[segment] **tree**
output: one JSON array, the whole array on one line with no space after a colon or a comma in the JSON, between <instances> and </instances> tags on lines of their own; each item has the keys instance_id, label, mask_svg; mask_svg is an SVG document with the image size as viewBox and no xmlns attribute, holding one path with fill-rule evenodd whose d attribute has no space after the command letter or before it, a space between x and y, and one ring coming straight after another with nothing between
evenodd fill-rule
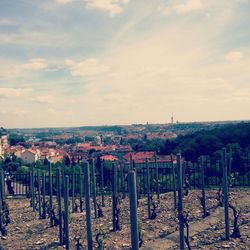
<instances>
[{"instance_id":1,"label":"tree","mask_svg":"<svg viewBox=\"0 0 250 250\"><path fill-rule=\"evenodd\" d=\"M25 140L23 136L16 134L10 134L9 137L9 144L12 146L14 146L18 144L18 143L22 143L26 141Z\"/></svg>"},{"instance_id":2,"label":"tree","mask_svg":"<svg viewBox=\"0 0 250 250\"><path fill-rule=\"evenodd\" d=\"M70 166L71 162L69 156L67 155L64 159L64 163L66 166Z\"/></svg>"}]
</instances>

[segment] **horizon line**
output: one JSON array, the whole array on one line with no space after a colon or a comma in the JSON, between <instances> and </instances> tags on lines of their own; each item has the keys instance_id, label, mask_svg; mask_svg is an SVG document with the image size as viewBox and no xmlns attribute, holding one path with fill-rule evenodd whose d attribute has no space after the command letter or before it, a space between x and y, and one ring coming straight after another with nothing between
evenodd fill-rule
<instances>
[{"instance_id":1,"label":"horizon line","mask_svg":"<svg viewBox=\"0 0 250 250\"><path fill-rule=\"evenodd\" d=\"M16 127L10 128L6 127L5 129L10 130L18 130L41 129L58 129L75 128L94 127L110 127L114 126L121 127L139 125L146 125L144 126L151 125L168 125L185 124L204 123L233 123L250 122L250 119L242 119L238 120L220 120L200 121L184 121L182 122L178 121L172 124L171 122L165 123L150 123L146 121L146 123L141 123L121 124L107 124L93 125L89 125L69 126L63 126L43 127L26 127L20 128L22 127Z\"/></svg>"}]
</instances>

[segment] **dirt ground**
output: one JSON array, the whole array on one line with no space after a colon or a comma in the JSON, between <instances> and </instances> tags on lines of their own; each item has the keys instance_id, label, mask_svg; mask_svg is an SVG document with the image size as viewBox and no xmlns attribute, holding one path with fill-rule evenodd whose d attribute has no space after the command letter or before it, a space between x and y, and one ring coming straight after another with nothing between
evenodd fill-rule
<instances>
[{"instance_id":1,"label":"dirt ground","mask_svg":"<svg viewBox=\"0 0 250 250\"><path fill-rule=\"evenodd\" d=\"M239 218L241 238L224 241L225 232L224 225L224 211L222 207L216 207L217 203L217 190L212 190L206 191L207 205L210 215L204 219L202 217L202 209L199 198L202 193L198 190L193 190L189 192L188 196L184 196L184 210L189 212L190 242L191 249L250 249L250 190L230 190L230 202L242 211ZM64 246L59 246L58 241L59 236L58 227L50 227L48 218L43 220L38 220L38 212L33 212L28 199L7 199L10 210L11 223L7 227L8 233L7 237L1 237L0 243L1 249L9 249L7 250L20 249L64 249ZM161 194L160 203L156 210L157 214L157 218L153 220L147 219L147 198L140 199L138 209L139 226L141 230L143 238L142 249L146 250L163 249L179 249L178 242L179 237L178 230L177 212L173 208L173 193ZM128 198L121 200L120 209L120 220L121 230L117 232L112 232L112 206L110 197L106 197L103 211L104 217L95 219L93 213L92 222L94 249L98 249L95 237L98 232L104 234L104 249L130 249L130 228L129 205ZM81 244L86 248L86 233L85 212L81 213L70 213L70 249L76 249L76 237L80 237ZM233 226L233 214L230 208L230 232L232 232ZM72 210L70 205L69 210ZM156 201L156 194L154 197Z\"/></svg>"}]
</instances>

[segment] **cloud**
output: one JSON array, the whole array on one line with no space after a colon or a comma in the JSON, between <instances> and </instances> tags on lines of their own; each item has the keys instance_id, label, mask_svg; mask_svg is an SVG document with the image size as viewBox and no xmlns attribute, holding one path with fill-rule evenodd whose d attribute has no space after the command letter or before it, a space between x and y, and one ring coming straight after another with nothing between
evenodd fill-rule
<instances>
[{"instance_id":1,"label":"cloud","mask_svg":"<svg viewBox=\"0 0 250 250\"><path fill-rule=\"evenodd\" d=\"M170 1L166 3L163 3L158 6L158 11L166 15L170 15L174 13L181 14L185 14L203 9L209 9L209 6L213 6L213 0L207 1L204 3L200 0L186 0L184 1L182 0L183 3L180 3L180 1L173 0L172 2Z\"/></svg>"},{"instance_id":2,"label":"cloud","mask_svg":"<svg viewBox=\"0 0 250 250\"><path fill-rule=\"evenodd\" d=\"M55 0L56 3L60 5L65 5L73 2L73 0Z\"/></svg>"},{"instance_id":3,"label":"cloud","mask_svg":"<svg viewBox=\"0 0 250 250\"><path fill-rule=\"evenodd\" d=\"M186 2L182 4L178 4L173 7L173 8L177 13L182 14L197 10L201 9L203 6L202 2L200 1L202 0L186 0Z\"/></svg>"},{"instance_id":4,"label":"cloud","mask_svg":"<svg viewBox=\"0 0 250 250\"><path fill-rule=\"evenodd\" d=\"M121 13L123 12L125 5L129 4L129 0L85 0L87 9L96 9L101 11L108 12L111 17Z\"/></svg>"},{"instance_id":5,"label":"cloud","mask_svg":"<svg viewBox=\"0 0 250 250\"><path fill-rule=\"evenodd\" d=\"M88 58L90 59L86 59L86 60L79 63L73 64L74 65L70 67L71 75L74 76L94 76L99 75L105 73L109 71L109 68L106 66L101 64L94 58ZM74 62L73 61L69 63L71 64L70 65Z\"/></svg>"},{"instance_id":6,"label":"cloud","mask_svg":"<svg viewBox=\"0 0 250 250\"><path fill-rule=\"evenodd\" d=\"M41 6L43 10L48 11L53 11L59 8L59 7L67 5L73 3L74 0L55 0L51 1L52 0L48 1L44 1L44 2Z\"/></svg>"},{"instance_id":7,"label":"cloud","mask_svg":"<svg viewBox=\"0 0 250 250\"><path fill-rule=\"evenodd\" d=\"M129 40L126 44L122 42L133 33L133 29L138 27L138 22L124 31L116 41L117 46L111 52L101 59L104 65L108 66L117 77L111 79L109 74L105 74L92 81L90 88L83 98L82 106L91 106L92 113L99 113L98 120L121 123L125 120L140 122L150 120L162 122L168 120L166 116L173 111L179 115L178 119L189 121L195 119L221 119L221 114L226 113L223 101L232 99L236 90L241 88L241 84L250 82L248 69L250 65L249 60L242 60L241 65L229 64L224 61L224 53L217 45L226 39L222 34L235 20L234 12L229 11L225 13L216 5L216 11L212 12L213 20L204 16L199 20L180 16L174 21L174 25L159 25L159 29L142 37ZM247 113L246 108L240 108L242 117ZM232 110L239 109L239 105L231 106ZM99 90L107 88L105 94ZM242 52L247 50L241 47ZM240 94L238 98L244 98ZM174 16L168 18L175 18Z\"/></svg>"},{"instance_id":8,"label":"cloud","mask_svg":"<svg viewBox=\"0 0 250 250\"><path fill-rule=\"evenodd\" d=\"M41 96L38 96L32 99L32 101L34 101L41 104L53 104L55 101L55 97L51 95L45 95Z\"/></svg>"},{"instance_id":9,"label":"cloud","mask_svg":"<svg viewBox=\"0 0 250 250\"><path fill-rule=\"evenodd\" d=\"M226 56L226 60L230 62L237 62L244 58L244 54L242 52L236 51L233 51L229 52Z\"/></svg>"},{"instance_id":10,"label":"cloud","mask_svg":"<svg viewBox=\"0 0 250 250\"><path fill-rule=\"evenodd\" d=\"M39 29L35 28L33 29L26 27L22 28L20 28L18 32L10 32L4 31L0 32L0 45L5 45L3 44L19 46L24 49L28 49L29 46L39 47L43 47L47 46L52 47L58 49L58 47L63 46L64 49L68 46L73 44L69 44L69 39L71 35L70 31L68 34L58 32L54 30L52 31L54 32L49 32L45 30L48 27L44 27L44 29Z\"/></svg>"},{"instance_id":11,"label":"cloud","mask_svg":"<svg viewBox=\"0 0 250 250\"><path fill-rule=\"evenodd\" d=\"M44 69L48 68L48 65L44 59L43 59L37 58L39 59L30 59L30 62L28 63L22 64L21 67L22 69L27 70L35 71Z\"/></svg>"},{"instance_id":12,"label":"cloud","mask_svg":"<svg viewBox=\"0 0 250 250\"><path fill-rule=\"evenodd\" d=\"M11 19L5 18L1 18L0 21L0 26L16 26L17 25L16 21L15 21Z\"/></svg>"},{"instance_id":13,"label":"cloud","mask_svg":"<svg viewBox=\"0 0 250 250\"><path fill-rule=\"evenodd\" d=\"M73 60L69 59L65 59L64 62L65 65L68 66L73 66L75 64Z\"/></svg>"},{"instance_id":14,"label":"cloud","mask_svg":"<svg viewBox=\"0 0 250 250\"><path fill-rule=\"evenodd\" d=\"M3 100L5 107L11 106L13 110L17 107L28 109L30 115L22 119L5 117L5 123L9 126L25 126L40 126L88 124L101 124L141 122L168 122L172 111L178 120L183 121L210 119L210 120L242 117L249 118L249 89L243 88L249 85L249 75L250 61L248 57L249 45L249 31L239 29L250 21L246 11L249 6L238 6L241 0L209 0L193 1L181 0L133 1L128 5L128 1L103 1L79 0L67 5L61 5L53 0L53 11L49 12L47 22L36 12L37 20L31 15L18 9L20 14L17 20L23 20L21 27L16 33L12 26L10 31L4 27L0 43L4 52L0 72L1 80L5 85L18 88L32 86L38 92L28 98L7 98ZM26 54L36 57L48 58L45 60L25 61ZM118 15L129 6L129 11L117 19L107 17ZM158 4L168 9L167 13L157 12ZM29 69L42 70L43 74L37 74ZM71 120L64 116L68 112L73 115ZM50 104L40 106L34 102ZM55 73L45 72L55 70L60 69ZM45 119L49 114L53 114L50 119ZM54 95L53 99L44 96ZM236 60L238 63L228 63ZM13 49L19 53L12 53Z\"/></svg>"},{"instance_id":15,"label":"cloud","mask_svg":"<svg viewBox=\"0 0 250 250\"><path fill-rule=\"evenodd\" d=\"M31 93L32 91L32 89L30 88L0 88L0 98L1 98L18 97L27 95Z\"/></svg>"}]
</instances>

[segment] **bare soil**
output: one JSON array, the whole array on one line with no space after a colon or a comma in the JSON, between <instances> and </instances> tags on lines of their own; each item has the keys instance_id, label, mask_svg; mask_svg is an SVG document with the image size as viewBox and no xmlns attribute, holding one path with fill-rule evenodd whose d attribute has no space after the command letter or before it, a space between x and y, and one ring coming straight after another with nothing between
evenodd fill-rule
<instances>
[{"instance_id":1,"label":"bare soil","mask_svg":"<svg viewBox=\"0 0 250 250\"><path fill-rule=\"evenodd\" d=\"M239 219L241 238L236 239L230 238L230 241L225 241L224 211L222 207L215 207L218 203L217 198L217 190L206 190L207 202L207 207L211 215L202 219L202 209L199 198L201 192L198 190L193 190L189 192L188 196L184 196L184 210L189 212L190 240L191 249L250 249L250 190L238 189L230 190L230 202L242 211ZM0 246L4 249L38 249L64 249L64 246L59 246L58 241L59 236L58 227L50 227L49 219L40 220L38 217L38 212L33 212L28 199L7 199L10 210L11 223L7 227L8 233L8 237L1 237ZM138 210L139 226L143 236L143 242L142 249L146 250L163 249L179 249L178 242L179 239L177 213L173 208L173 197L172 193L161 194L160 203L156 210L157 214L157 218L153 220L147 219L147 198L140 199ZM105 197L105 206L103 209L104 217L95 219L93 213L92 218L92 223L94 247L97 249L97 243L95 237L98 232L104 234L104 249L130 249L130 228L129 205L128 198L121 200L120 207L120 218L121 230L117 232L112 232L112 205L110 197ZM86 233L85 212L81 213L70 213L70 245L71 249L76 249L76 237L80 237L81 244L86 248ZM230 230L232 233L233 227L233 214L230 208ZM70 205L69 210L72 210ZM156 194L154 197L156 201ZM100 203L100 197L98 199Z\"/></svg>"}]
</instances>

